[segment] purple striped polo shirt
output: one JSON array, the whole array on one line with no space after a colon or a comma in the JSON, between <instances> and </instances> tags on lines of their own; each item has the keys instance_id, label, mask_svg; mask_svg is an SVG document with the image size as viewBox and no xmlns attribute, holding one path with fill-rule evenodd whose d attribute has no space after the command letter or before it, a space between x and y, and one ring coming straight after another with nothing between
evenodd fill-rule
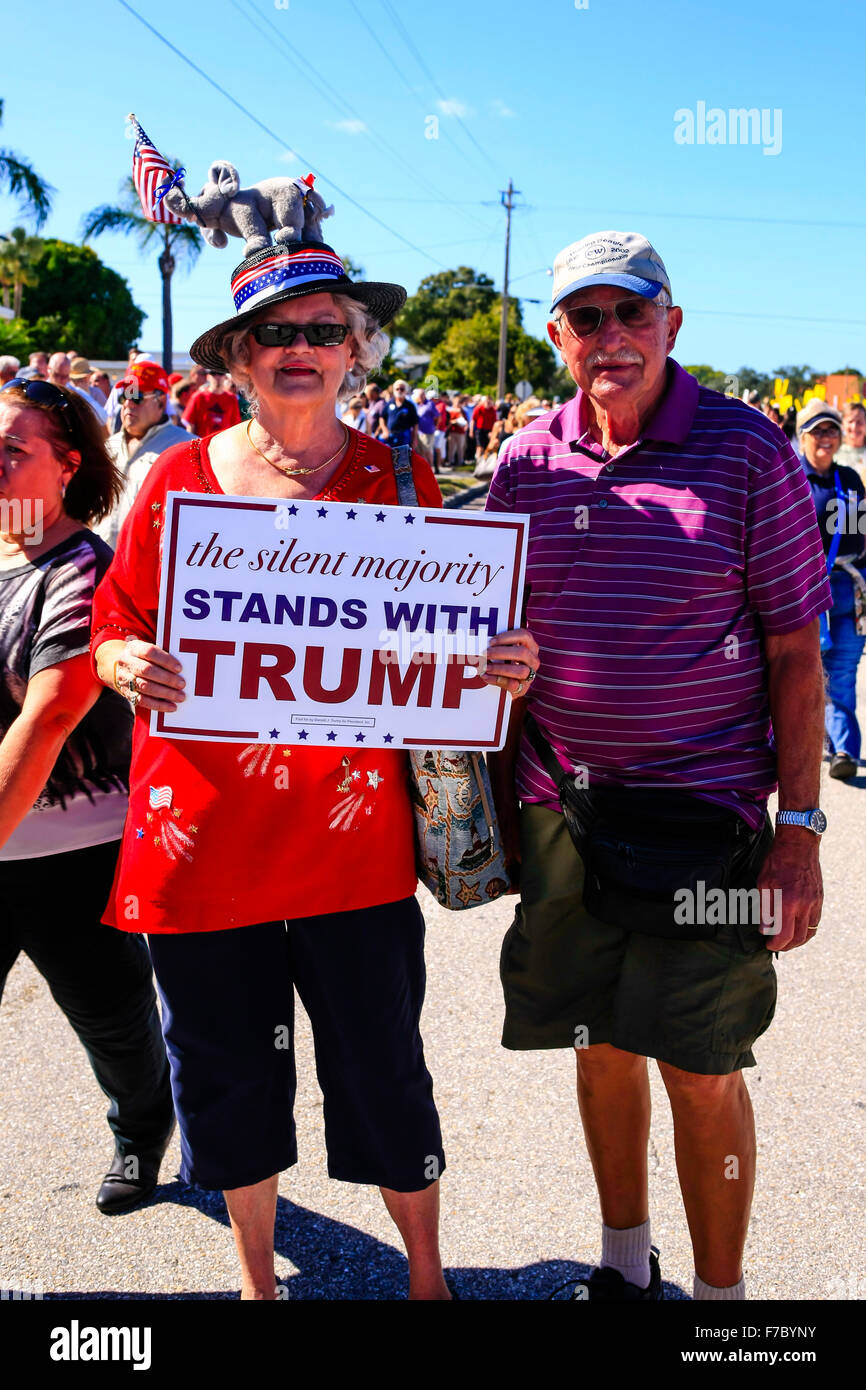
<instances>
[{"instance_id":1,"label":"purple striped polo shirt","mask_svg":"<svg viewBox=\"0 0 866 1390\"><path fill-rule=\"evenodd\" d=\"M670 358L666 392L638 442L612 457L588 432L588 404L583 393L524 427L503 446L486 510L526 513L531 517L527 567L526 624L540 646L541 668L529 694L531 710L566 766L586 768L587 783L676 787L734 809L757 829L777 778L761 635L794 632L832 604L820 535L803 467L780 429L750 406L705 388ZM517 787L521 799L559 808L557 790L524 736L518 758Z\"/></svg>"}]
</instances>

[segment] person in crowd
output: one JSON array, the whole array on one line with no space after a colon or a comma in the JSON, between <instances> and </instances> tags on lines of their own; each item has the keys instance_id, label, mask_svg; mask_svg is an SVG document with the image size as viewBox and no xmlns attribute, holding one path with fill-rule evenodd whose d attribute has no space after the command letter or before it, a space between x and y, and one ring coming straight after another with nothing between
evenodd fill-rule
<instances>
[{"instance_id":1,"label":"person in crowd","mask_svg":"<svg viewBox=\"0 0 866 1390\"><path fill-rule=\"evenodd\" d=\"M447 444L448 412L450 405L449 399L445 393L441 391L437 395L435 400L436 412L436 425L433 444L434 453L438 460L440 469L446 465L447 457Z\"/></svg>"},{"instance_id":2,"label":"person in crowd","mask_svg":"<svg viewBox=\"0 0 866 1390\"><path fill-rule=\"evenodd\" d=\"M228 388L227 373L215 371L208 371L205 384L192 395L183 411L182 422L191 434L203 437L231 427L239 423L241 418L237 395Z\"/></svg>"},{"instance_id":3,"label":"person in crowd","mask_svg":"<svg viewBox=\"0 0 866 1390\"><path fill-rule=\"evenodd\" d=\"M860 402L848 402L843 406L841 414L842 421L843 441L836 455L836 462L854 469L866 484L866 406Z\"/></svg>"},{"instance_id":4,"label":"person in crowd","mask_svg":"<svg viewBox=\"0 0 866 1390\"><path fill-rule=\"evenodd\" d=\"M190 377L186 376L181 378L176 384L171 387L170 398L172 405L171 417L175 422L182 423L183 412L193 393L197 389Z\"/></svg>"},{"instance_id":5,"label":"person in crowd","mask_svg":"<svg viewBox=\"0 0 866 1390\"><path fill-rule=\"evenodd\" d=\"M796 423L797 411L792 405L786 411L781 424L781 428L786 437L792 444L796 436Z\"/></svg>"},{"instance_id":6,"label":"person in crowd","mask_svg":"<svg viewBox=\"0 0 866 1390\"><path fill-rule=\"evenodd\" d=\"M461 467L465 459L466 439L469 427L459 392L454 392L447 407L446 416L447 421L446 430L447 463L450 468Z\"/></svg>"},{"instance_id":7,"label":"person in crowd","mask_svg":"<svg viewBox=\"0 0 866 1390\"><path fill-rule=\"evenodd\" d=\"M305 283L268 268L287 254L281 245L244 263L257 303L200 336L190 353L216 377L229 370L253 408L251 420L168 451L150 472L120 536L114 564L95 597L93 655L100 680L127 693L136 710L127 829L107 921L125 930L123 903L131 890L141 895L140 925L149 935L182 1138L184 1180L224 1191L242 1270L242 1299L274 1299L273 1236L279 1173L297 1162L292 1111L295 1084L293 1048L274 1048L275 1031L291 1024L294 984L313 1023L331 1177L377 1186L407 1248L410 1298L448 1300L438 1248L439 1175L445 1166L439 1124L418 1027L424 991L423 922L417 901L412 816L404 752L304 745L291 729L274 745L175 741L150 735L150 710L176 710L192 672L173 654L155 647L162 519L167 490L396 505L396 482L388 445L349 428L336 417L337 401L357 394L388 348L382 327L406 299L401 286L351 282L331 248L316 247L334 268ZM484 679L514 693L536 659L529 635L518 631L493 640ZM415 454L411 463L420 506L439 506L439 490L426 462ZM292 762L289 787L273 774L273 751ZM150 788L163 788L165 831L154 817Z\"/></svg>"},{"instance_id":8,"label":"person in crowd","mask_svg":"<svg viewBox=\"0 0 866 1390\"><path fill-rule=\"evenodd\" d=\"M380 436L382 426L381 423L387 404L378 385L374 383L368 383L365 390L367 431L371 437L375 438Z\"/></svg>"},{"instance_id":9,"label":"person in crowd","mask_svg":"<svg viewBox=\"0 0 866 1390\"><path fill-rule=\"evenodd\" d=\"M104 1215L129 1210L152 1194L174 1121L169 1076L147 948L135 929L135 898L128 901L130 933L117 933L99 922L111 889L126 810L131 727L130 711L118 694L104 689L91 674L88 655L94 589L111 562L111 551L90 527L112 507L121 486L94 415L78 394L43 381L14 379L0 391L0 761L0 993L19 953L28 955L81 1041L98 1082L111 1103L107 1116L116 1152L95 1200Z\"/></svg>"},{"instance_id":10,"label":"person in crowd","mask_svg":"<svg viewBox=\"0 0 866 1390\"><path fill-rule=\"evenodd\" d=\"M110 394L112 385L109 374L105 370L97 369L92 372L89 384L91 391L102 405L105 405Z\"/></svg>"},{"instance_id":11,"label":"person in crowd","mask_svg":"<svg viewBox=\"0 0 866 1390\"><path fill-rule=\"evenodd\" d=\"M408 384L399 378L392 386L393 399L386 405L381 424L381 437L387 440L390 445L406 445L414 450L417 441L418 416L416 409L408 393Z\"/></svg>"},{"instance_id":12,"label":"person in crowd","mask_svg":"<svg viewBox=\"0 0 866 1390\"><path fill-rule=\"evenodd\" d=\"M48 379L48 354L42 350L38 350L29 354L28 366L35 371L36 375L42 379Z\"/></svg>"},{"instance_id":13,"label":"person in crowd","mask_svg":"<svg viewBox=\"0 0 866 1390\"><path fill-rule=\"evenodd\" d=\"M166 408L169 389L168 377L163 368L153 361L134 361L118 384L122 397L120 429L107 440L106 450L122 475L123 488L115 504L94 528L112 549L116 549L119 532L152 466L160 455L172 446L189 438L188 431L170 421Z\"/></svg>"},{"instance_id":14,"label":"person in crowd","mask_svg":"<svg viewBox=\"0 0 866 1390\"><path fill-rule=\"evenodd\" d=\"M20 360L10 355L4 355L0 357L0 388L16 377L20 368Z\"/></svg>"},{"instance_id":15,"label":"person in crowd","mask_svg":"<svg viewBox=\"0 0 866 1390\"><path fill-rule=\"evenodd\" d=\"M100 393L93 388L91 381L93 370L90 363L85 357L76 355L69 358L69 381L71 386L80 391L87 397L98 405L100 409L104 409L105 399Z\"/></svg>"},{"instance_id":16,"label":"person in crowd","mask_svg":"<svg viewBox=\"0 0 866 1390\"><path fill-rule=\"evenodd\" d=\"M84 391L70 379L70 360L65 352L54 352L48 362L48 380L55 386L59 388L66 388L78 394L80 398L86 400L100 424L105 428L107 420L106 410L93 399L88 392Z\"/></svg>"},{"instance_id":17,"label":"person in crowd","mask_svg":"<svg viewBox=\"0 0 866 1390\"><path fill-rule=\"evenodd\" d=\"M362 433L367 433L367 423L365 409L366 402L364 395L355 395L349 400L345 410L341 416L342 422Z\"/></svg>"},{"instance_id":18,"label":"person in crowd","mask_svg":"<svg viewBox=\"0 0 866 1390\"><path fill-rule=\"evenodd\" d=\"M812 495L824 549L833 599L832 609L821 618L821 648L826 681L825 734L830 756L829 776L847 781L858 773L861 750L861 733L856 713L856 686L858 666L866 643L866 537L860 527L866 512L864 481L856 469L840 462L843 418L838 409L814 398L797 416L803 464Z\"/></svg>"},{"instance_id":19,"label":"person in crowd","mask_svg":"<svg viewBox=\"0 0 866 1390\"><path fill-rule=\"evenodd\" d=\"M437 412L434 400L428 398L426 391L422 388L418 388L413 393L413 399L418 416L417 449L432 466L434 473L438 472L439 465L438 456L434 448Z\"/></svg>"},{"instance_id":20,"label":"person in crowd","mask_svg":"<svg viewBox=\"0 0 866 1390\"><path fill-rule=\"evenodd\" d=\"M476 452L481 457L486 456L491 433L497 418L497 411L490 396L483 395L475 407L472 414L472 427L476 442Z\"/></svg>"},{"instance_id":21,"label":"person in crowd","mask_svg":"<svg viewBox=\"0 0 866 1390\"><path fill-rule=\"evenodd\" d=\"M756 1065L751 1046L773 1019L776 989L773 955L813 942L823 907L818 844L827 819L818 810L824 699L817 628L831 598L818 529L803 469L781 433L755 408L702 387L670 357L683 318L659 253L638 233L608 231L575 242L556 256L549 335L579 390L572 400L529 423L504 446L487 501L488 512L530 513L525 623L539 644L541 667L527 698L515 700L505 749L490 760L507 854L519 865L520 903L503 945L501 967L506 1005L503 1044L510 1049L564 1048L575 1051L580 1112L602 1207L601 1261L584 1286L590 1300L651 1301L662 1297L660 1263L651 1246L647 1182L650 1097L646 1058L656 1059L673 1112L678 1173L694 1254L694 1298L725 1301L745 1298L742 1263L754 1178L756 1146L752 1111L741 1068ZM679 817L683 884L722 871L732 888L766 888L773 913L720 922L694 901L672 920L660 916L659 896L672 898L671 832ZM553 769L574 773L588 800L589 874L563 815ZM604 827L631 848L632 878L622 857L606 867L598 837ZM775 836L765 808L778 783L780 813ZM737 1155L738 1181L731 1181L722 1156Z\"/></svg>"}]
</instances>

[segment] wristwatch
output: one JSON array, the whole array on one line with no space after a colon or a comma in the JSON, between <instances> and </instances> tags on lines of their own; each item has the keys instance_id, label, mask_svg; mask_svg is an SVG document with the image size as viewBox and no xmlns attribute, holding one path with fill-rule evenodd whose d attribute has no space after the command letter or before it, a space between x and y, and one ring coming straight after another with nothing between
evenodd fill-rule
<instances>
[{"instance_id":1,"label":"wristwatch","mask_svg":"<svg viewBox=\"0 0 866 1390\"><path fill-rule=\"evenodd\" d=\"M823 811L817 808L809 811L801 812L785 810L776 813L776 825L795 825L810 829L815 835L819 836L827 829L827 818Z\"/></svg>"}]
</instances>

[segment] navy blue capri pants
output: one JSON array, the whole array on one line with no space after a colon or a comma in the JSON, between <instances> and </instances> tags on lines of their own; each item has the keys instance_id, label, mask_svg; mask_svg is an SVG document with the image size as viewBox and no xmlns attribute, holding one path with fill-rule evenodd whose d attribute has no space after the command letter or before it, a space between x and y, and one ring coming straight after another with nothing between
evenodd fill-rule
<instances>
[{"instance_id":1,"label":"navy blue capri pants","mask_svg":"<svg viewBox=\"0 0 866 1390\"><path fill-rule=\"evenodd\" d=\"M293 1111L296 1081L293 1035L295 987L312 1024L318 1081L322 1090L329 1177L408 1192L427 1188L445 1169L440 1127L418 1027L426 983L423 916L414 897L365 909L210 932L151 935L148 939L162 1007L164 1034L181 1137L183 1180L208 1189L230 1189L254 1184L298 1162Z\"/></svg>"}]
</instances>

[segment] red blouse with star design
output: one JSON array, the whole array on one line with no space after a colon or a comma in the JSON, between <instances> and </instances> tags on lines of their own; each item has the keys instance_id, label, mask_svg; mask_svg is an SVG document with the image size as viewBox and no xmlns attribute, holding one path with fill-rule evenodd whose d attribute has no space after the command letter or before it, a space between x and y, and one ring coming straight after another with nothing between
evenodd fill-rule
<instances>
[{"instance_id":1,"label":"red blouse with star design","mask_svg":"<svg viewBox=\"0 0 866 1390\"><path fill-rule=\"evenodd\" d=\"M131 932L180 933L234 928L255 923L359 909L400 900L416 890L413 816L407 788L408 755L387 749L308 748L279 742L241 747L228 743L180 741L149 735L149 712L137 713L133 737L129 807L113 889L103 921ZM208 460L208 438L170 447L153 466L120 533L116 555L94 597L92 659L101 642L132 636L155 642L164 501L167 491L222 493ZM398 503L389 446L351 430L346 457L320 499L381 504ZM413 473L419 506L439 507L442 495L426 460L413 454Z\"/></svg>"}]
</instances>

